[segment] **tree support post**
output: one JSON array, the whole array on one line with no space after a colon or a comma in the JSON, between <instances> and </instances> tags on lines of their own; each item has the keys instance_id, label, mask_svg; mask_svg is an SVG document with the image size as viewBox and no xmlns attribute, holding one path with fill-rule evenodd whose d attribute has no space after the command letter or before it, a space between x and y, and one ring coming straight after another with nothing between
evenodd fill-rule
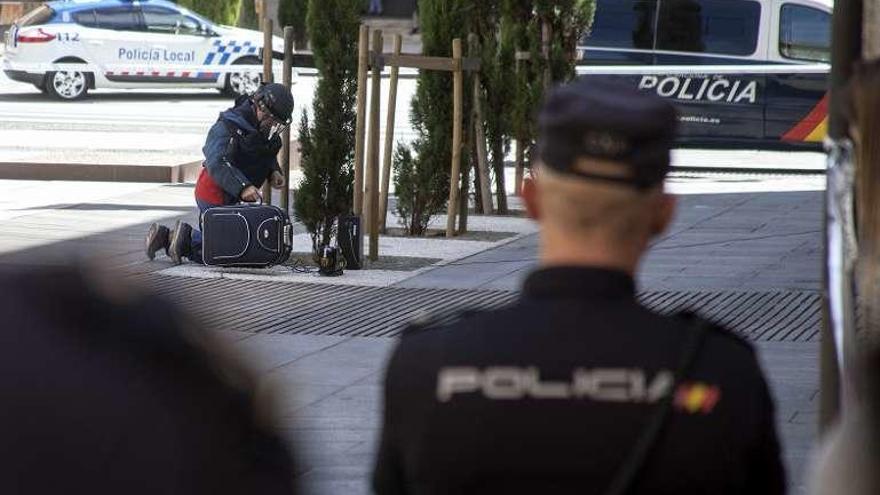
<instances>
[{"instance_id":1,"label":"tree support post","mask_svg":"<svg viewBox=\"0 0 880 495\"><path fill-rule=\"evenodd\" d=\"M281 203L281 207L285 212L290 213L290 186L291 132L289 125L282 134L282 140L281 163L285 181L285 185L282 192ZM285 88L290 91L292 84L292 72L294 36L294 29L290 26L284 27L284 60L282 77L282 81Z\"/></svg>"},{"instance_id":2,"label":"tree support post","mask_svg":"<svg viewBox=\"0 0 880 495\"><path fill-rule=\"evenodd\" d=\"M354 172L353 211L354 215L362 215L363 211L364 167L364 151L366 108L367 74L369 49L368 45L369 39L369 28L363 24L360 28L359 39L358 66L356 105L357 112L355 142Z\"/></svg>"},{"instance_id":3,"label":"tree support post","mask_svg":"<svg viewBox=\"0 0 880 495\"><path fill-rule=\"evenodd\" d=\"M383 46L382 31L374 30L372 38L372 45L373 59L371 65L371 86L369 132L369 137L367 155L368 161L366 173L366 183L365 194L366 202L364 206L365 218L369 233L369 261L376 261L378 257L379 217L379 146L381 74L382 70L381 58Z\"/></svg>"},{"instance_id":4,"label":"tree support post","mask_svg":"<svg viewBox=\"0 0 880 495\"><path fill-rule=\"evenodd\" d=\"M454 91L453 96L453 115L452 158L450 181L450 190L448 204L446 232L446 237L450 238L455 236L456 211L459 199L459 178L461 170L461 154L463 98L462 44L461 39L457 38L453 40L452 52L453 56Z\"/></svg>"},{"instance_id":5,"label":"tree support post","mask_svg":"<svg viewBox=\"0 0 880 495\"><path fill-rule=\"evenodd\" d=\"M394 128L399 74L399 67L393 64L391 68L387 115L386 120L384 150L382 173L382 186L380 196L380 216L379 221L381 233L385 233L387 226L387 213L390 183L391 168L393 155ZM393 55L399 57L402 47L402 35L397 34L394 38Z\"/></svg>"},{"instance_id":6,"label":"tree support post","mask_svg":"<svg viewBox=\"0 0 880 495\"><path fill-rule=\"evenodd\" d=\"M268 83L273 82L272 60L273 61L272 41L273 21L265 16L263 19L263 50L262 54L263 62L263 82ZM267 180L262 187L262 195L264 204L272 204L272 193L271 180Z\"/></svg>"}]
</instances>

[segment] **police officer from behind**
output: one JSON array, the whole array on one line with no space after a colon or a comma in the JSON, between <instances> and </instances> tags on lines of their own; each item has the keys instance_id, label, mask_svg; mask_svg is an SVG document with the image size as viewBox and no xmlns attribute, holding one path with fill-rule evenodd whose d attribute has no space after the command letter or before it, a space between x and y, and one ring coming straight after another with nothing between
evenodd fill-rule
<instances>
[{"instance_id":1,"label":"police officer from behind","mask_svg":"<svg viewBox=\"0 0 880 495\"><path fill-rule=\"evenodd\" d=\"M274 188L279 189L284 186L285 180L277 160L277 155L282 146L281 133L290 125L294 102L290 91L281 84L274 83L261 86L253 96L240 96L233 107L221 113L217 121L210 130L203 148L205 159L195 189L195 199L200 214L210 207L235 204L239 202L261 202L259 189L265 181L269 180ZM151 261L160 250L164 250L175 264L181 264L183 257L198 263L202 262L201 250L202 242L201 233L187 223L178 221L173 230L155 223L149 228L146 238L146 254Z\"/></svg>"},{"instance_id":2,"label":"police officer from behind","mask_svg":"<svg viewBox=\"0 0 880 495\"><path fill-rule=\"evenodd\" d=\"M663 190L676 123L675 110L660 98L628 88L576 81L550 93L539 116L538 166L522 191L529 215L540 223L540 267L526 279L520 300L510 308L468 315L448 327L421 325L407 329L390 359L385 384L384 424L373 484L377 494L487 493L778 494L785 491L772 399L752 346L736 334L690 316L660 316L638 304L633 277L650 242L665 230L674 215L674 198Z\"/></svg>"}]
</instances>

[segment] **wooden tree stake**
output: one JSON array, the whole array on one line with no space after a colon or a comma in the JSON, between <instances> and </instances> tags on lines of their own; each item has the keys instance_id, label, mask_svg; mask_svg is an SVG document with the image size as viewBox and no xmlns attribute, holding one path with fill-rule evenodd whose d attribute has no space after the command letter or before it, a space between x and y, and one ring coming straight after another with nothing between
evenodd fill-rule
<instances>
[{"instance_id":1,"label":"wooden tree stake","mask_svg":"<svg viewBox=\"0 0 880 495\"><path fill-rule=\"evenodd\" d=\"M461 157L463 89L462 54L462 46L461 39L455 38L452 47L454 70L453 116L452 159L450 179L450 194L448 202L448 207L446 231L446 236L450 238L455 235L455 225L459 196L459 179L461 167Z\"/></svg>"},{"instance_id":2,"label":"wooden tree stake","mask_svg":"<svg viewBox=\"0 0 880 495\"><path fill-rule=\"evenodd\" d=\"M354 170L353 211L355 215L361 215L363 207L364 171L364 159L365 121L367 113L366 102L368 57L368 46L369 28L363 24L360 28L359 39L358 66L356 105L357 114L356 123Z\"/></svg>"},{"instance_id":3,"label":"wooden tree stake","mask_svg":"<svg viewBox=\"0 0 880 495\"><path fill-rule=\"evenodd\" d=\"M368 162L366 172L366 188L364 193L366 198L365 217L369 232L369 261L376 261L378 257L379 213L379 145L381 74L382 68L379 63L372 63L369 132L369 137L367 154ZM382 32L376 29L373 33L372 50L375 57L382 55L383 43Z\"/></svg>"},{"instance_id":4,"label":"wooden tree stake","mask_svg":"<svg viewBox=\"0 0 880 495\"><path fill-rule=\"evenodd\" d=\"M290 194L290 162L291 152L290 148L291 132L289 125L282 134L282 142L281 161L282 169L285 179L285 185L282 191L281 208L288 213L290 212L290 206L289 202ZM292 84L292 69L293 55L294 31L291 26L284 27L284 62L282 76L282 84L290 91Z\"/></svg>"},{"instance_id":5,"label":"wooden tree stake","mask_svg":"<svg viewBox=\"0 0 880 495\"><path fill-rule=\"evenodd\" d=\"M382 187L380 196L380 216L379 220L380 228L383 233L386 231L388 202L393 154L394 128L399 72L399 67L393 64L391 68L390 83L387 116L386 121L384 151L382 173ZM395 35L393 52L394 56L399 56L402 48L402 35Z\"/></svg>"},{"instance_id":6,"label":"wooden tree stake","mask_svg":"<svg viewBox=\"0 0 880 495\"><path fill-rule=\"evenodd\" d=\"M272 43L273 21L268 18L263 18L263 50L262 54L263 60L263 81L267 83L274 82L273 77L272 63L273 59ZM262 191L263 201L267 204L272 204L272 193L271 180L267 180L262 186Z\"/></svg>"}]
</instances>

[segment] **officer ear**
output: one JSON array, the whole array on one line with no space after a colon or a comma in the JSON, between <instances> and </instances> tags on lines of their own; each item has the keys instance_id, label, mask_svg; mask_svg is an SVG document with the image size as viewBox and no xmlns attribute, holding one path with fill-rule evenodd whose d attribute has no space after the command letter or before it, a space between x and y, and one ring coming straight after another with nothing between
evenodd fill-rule
<instances>
[{"instance_id":1,"label":"officer ear","mask_svg":"<svg viewBox=\"0 0 880 495\"><path fill-rule=\"evenodd\" d=\"M665 232L671 223L675 215L677 202L676 197L665 192L660 191L655 202L655 208L652 208L653 213L653 218L651 224L651 233L652 237L657 236Z\"/></svg>"},{"instance_id":2,"label":"officer ear","mask_svg":"<svg viewBox=\"0 0 880 495\"><path fill-rule=\"evenodd\" d=\"M538 195L537 186L533 177L525 177L523 180L522 189L522 193L521 193L528 217L537 221L541 219L541 215L537 195Z\"/></svg>"}]
</instances>

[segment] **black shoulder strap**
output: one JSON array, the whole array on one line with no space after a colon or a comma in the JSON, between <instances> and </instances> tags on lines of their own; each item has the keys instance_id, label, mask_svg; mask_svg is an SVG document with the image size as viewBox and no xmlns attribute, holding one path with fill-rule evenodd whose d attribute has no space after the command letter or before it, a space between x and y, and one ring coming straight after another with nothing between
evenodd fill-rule
<instances>
[{"instance_id":1,"label":"black shoulder strap","mask_svg":"<svg viewBox=\"0 0 880 495\"><path fill-rule=\"evenodd\" d=\"M674 375L672 385L668 393L656 407L655 411L625 461L618 469L604 495L623 495L627 493L635 482L671 413L674 405L675 392L682 379L688 374L699 352L709 324L700 318L694 318Z\"/></svg>"}]
</instances>

